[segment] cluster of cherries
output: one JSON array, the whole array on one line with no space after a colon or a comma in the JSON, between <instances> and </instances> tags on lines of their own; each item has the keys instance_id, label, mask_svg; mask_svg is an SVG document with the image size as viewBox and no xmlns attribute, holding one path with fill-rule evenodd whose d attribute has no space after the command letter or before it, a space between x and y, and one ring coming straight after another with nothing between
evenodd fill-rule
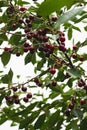
<instances>
[{"instance_id":1,"label":"cluster of cherries","mask_svg":"<svg viewBox=\"0 0 87 130\"><path fill-rule=\"evenodd\" d=\"M8 104L13 104L13 103L17 104L21 104L20 103L21 98L20 100L18 94L15 93L17 92L19 88L16 86L14 86L11 88L13 92L13 95L12 96L6 95L5 98ZM27 103L29 100L30 99L32 98L32 94L31 93L27 93L25 97L23 97L23 101ZM27 92L27 87L23 86L21 88L22 93L23 92Z\"/></svg>"}]
</instances>

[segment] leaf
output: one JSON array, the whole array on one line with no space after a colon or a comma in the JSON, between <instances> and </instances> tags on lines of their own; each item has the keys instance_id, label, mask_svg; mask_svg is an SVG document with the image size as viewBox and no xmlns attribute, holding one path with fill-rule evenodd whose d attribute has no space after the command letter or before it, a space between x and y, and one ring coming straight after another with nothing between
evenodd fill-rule
<instances>
[{"instance_id":1,"label":"leaf","mask_svg":"<svg viewBox=\"0 0 87 130\"><path fill-rule=\"evenodd\" d=\"M8 73L9 74L4 75L1 79L2 83L9 84L12 82L13 74L12 70L10 69Z\"/></svg>"},{"instance_id":2,"label":"leaf","mask_svg":"<svg viewBox=\"0 0 87 130\"><path fill-rule=\"evenodd\" d=\"M58 111L57 111L51 115L48 120L48 127L50 128L54 126L58 121L60 112Z\"/></svg>"},{"instance_id":3,"label":"leaf","mask_svg":"<svg viewBox=\"0 0 87 130\"><path fill-rule=\"evenodd\" d=\"M6 115L1 114L3 115L0 117L0 125L4 124L4 122L6 122L8 118L7 119Z\"/></svg>"},{"instance_id":4,"label":"leaf","mask_svg":"<svg viewBox=\"0 0 87 130\"><path fill-rule=\"evenodd\" d=\"M55 1L51 0L47 0L43 2L42 3L40 6L37 11L38 15L40 15L44 17L48 16L52 13L56 11L58 11L59 12L62 7L67 6L68 8L71 7L74 1L75 0L66 1L68 0L53 0Z\"/></svg>"},{"instance_id":5,"label":"leaf","mask_svg":"<svg viewBox=\"0 0 87 130\"><path fill-rule=\"evenodd\" d=\"M41 70L41 69L45 63L46 62L45 58L44 58L40 60L37 65L37 70Z\"/></svg>"},{"instance_id":6,"label":"leaf","mask_svg":"<svg viewBox=\"0 0 87 130\"><path fill-rule=\"evenodd\" d=\"M31 115L26 117L25 119L21 120L19 127L19 129L21 129L25 128L31 123L35 120L39 113L38 111L34 111L34 113L33 111Z\"/></svg>"},{"instance_id":7,"label":"leaf","mask_svg":"<svg viewBox=\"0 0 87 130\"><path fill-rule=\"evenodd\" d=\"M15 45L20 45L21 36L21 32L15 32L17 33L13 34L9 40L9 43Z\"/></svg>"},{"instance_id":8,"label":"leaf","mask_svg":"<svg viewBox=\"0 0 87 130\"><path fill-rule=\"evenodd\" d=\"M23 6L25 4L29 4L29 2L28 1L18 0L18 3L17 4L21 6Z\"/></svg>"},{"instance_id":9,"label":"leaf","mask_svg":"<svg viewBox=\"0 0 87 130\"><path fill-rule=\"evenodd\" d=\"M83 119L80 124L80 130L87 130L87 117Z\"/></svg>"},{"instance_id":10,"label":"leaf","mask_svg":"<svg viewBox=\"0 0 87 130\"><path fill-rule=\"evenodd\" d=\"M8 39L5 33L1 33L3 34L0 34L0 40L5 41L9 40Z\"/></svg>"},{"instance_id":11,"label":"leaf","mask_svg":"<svg viewBox=\"0 0 87 130\"><path fill-rule=\"evenodd\" d=\"M11 55L10 53L4 51L1 56L1 60L4 66L6 66L8 63L10 59Z\"/></svg>"},{"instance_id":12,"label":"leaf","mask_svg":"<svg viewBox=\"0 0 87 130\"><path fill-rule=\"evenodd\" d=\"M41 114L43 115L40 115L35 123L34 128L37 129L41 128L41 127L43 124L45 120L46 116L46 114Z\"/></svg>"},{"instance_id":13,"label":"leaf","mask_svg":"<svg viewBox=\"0 0 87 130\"><path fill-rule=\"evenodd\" d=\"M79 69L75 68L73 69L68 69L67 71L72 77L77 78L81 77L81 71Z\"/></svg>"},{"instance_id":14,"label":"leaf","mask_svg":"<svg viewBox=\"0 0 87 130\"><path fill-rule=\"evenodd\" d=\"M63 16L60 16L58 20L55 24L54 28L57 29L59 28L61 24L64 24L71 20L73 20L77 15L81 14L84 8L85 7L79 7L75 8L72 8L74 9L70 10L62 15Z\"/></svg>"},{"instance_id":15,"label":"leaf","mask_svg":"<svg viewBox=\"0 0 87 130\"><path fill-rule=\"evenodd\" d=\"M28 53L25 58L25 65L31 62L33 64L37 63L36 62L36 55L37 54L33 53L34 54Z\"/></svg>"},{"instance_id":16,"label":"leaf","mask_svg":"<svg viewBox=\"0 0 87 130\"><path fill-rule=\"evenodd\" d=\"M76 109L72 110L72 112L74 116L79 118L79 120L81 120L83 116L83 112L79 109Z\"/></svg>"},{"instance_id":17,"label":"leaf","mask_svg":"<svg viewBox=\"0 0 87 130\"><path fill-rule=\"evenodd\" d=\"M71 40L72 36L72 28L69 28L68 33L68 39Z\"/></svg>"},{"instance_id":18,"label":"leaf","mask_svg":"<svg viewBox=\"0 0 87 130\"><path fill-rule=\"evenodd\" d=\"M84 27L85 31L87 31L87 26Z\"/></svg>"}]
</instances>

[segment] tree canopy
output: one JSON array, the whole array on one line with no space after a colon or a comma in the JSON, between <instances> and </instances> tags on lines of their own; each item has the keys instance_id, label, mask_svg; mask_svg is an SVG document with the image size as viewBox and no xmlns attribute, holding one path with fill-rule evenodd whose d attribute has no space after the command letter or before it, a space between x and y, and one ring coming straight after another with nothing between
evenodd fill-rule
<instances>
[{"instance_id":1,"label":"tree canopy","mask_svg":"<svg viewBox=\"0 0 87 130\"><path fill-rule=\"evenodd\" d=\"M12 56L14 55L15 60L23 55L24 59L25 66L32 64L34 67L34 71L35 75L32 79L30 76L27 80L28 81L18 82L15 83L13 79L15 70L12 70L12 68L6 73L0 69L0 125L9 120L11 121L11 126L19 126L19 129L30 130L60 130L64 128L66 130L87 130L87 76L86 69L82 66L86 65L87 59L87 54L85 50L81 53L81 49L87 48L87 38L82 43L79 39L79 35L77 35L78 39L77 43L73 34L77 30L77 34L82 33L82 29L80 28L80 24L84 24L83 29L86 33L87 29L87 0L47 0L41 1L37 0L33 0L30 2L27 0L0 0L0 53L0 57L1 63L6 70ZM70 46L67 45L67 41L70 42ZM21 76L17 76L18 80ZM21 65L20 68L22 70Z\"/></svg>"}]
</instances>

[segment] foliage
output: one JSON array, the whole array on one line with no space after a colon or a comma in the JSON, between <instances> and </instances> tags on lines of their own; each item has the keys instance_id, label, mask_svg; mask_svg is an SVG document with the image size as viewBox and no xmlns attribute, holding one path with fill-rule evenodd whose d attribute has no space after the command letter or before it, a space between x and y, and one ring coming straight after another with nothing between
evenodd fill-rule
<instances>
[{"instance_id":1,"label":"foliage","mask_svg":"<svg viewBox=\"0 0 87 130\"><path fill-rule=\"evenodd\" d=\"M84 23L87 19L87 10L86 12L87 5L87 1L81 0L54 0L45 0L40 3L39 0L32 0L33 4L23 0L0 0L0 25L1 23L0 32L0 48L1 52L0 56L3 66L7 69L9 63L12 55L16 56L15 59L23 55L25 65L29 65L31 63L34 67L35 77L29 78L26 82L24 81L21 83L14 83L13 77L14 75L14 70L10 69L7 74L0 70L0 82L2 87L0 87L0 104L1 108L0 113L0 125L7 121L7 120L11 120L12 122L11 126L19 125L19 129L32 130L59 130L63 129L63 127L67 130L71 129L74 130L86 130L87 126L87 77L86 70L82 66L86 62L87 58L86 51L80 55L79 50L87 46L87 38L85 41L73 42L76 40L73 36L74 30L78 32L82 32L81 28L77 26L77 24ZM67 47L66 39L70 40L72 47ZM84 30L87 31L87 26L84 26ZM43 92L47 93L47 97Z\"/></svg>"}]
</instances>

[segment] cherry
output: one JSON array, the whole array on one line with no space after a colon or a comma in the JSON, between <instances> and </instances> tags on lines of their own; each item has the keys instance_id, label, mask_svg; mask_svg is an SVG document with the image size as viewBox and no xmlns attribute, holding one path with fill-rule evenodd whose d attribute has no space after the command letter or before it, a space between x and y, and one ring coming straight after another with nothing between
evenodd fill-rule
<instances>
[{"instance_id":1,"label":"cherry","mask_svg":"<svg viewBox=\"0 0 87 130\"><path fill-rule=\"evenodd\" d=\"M57 71L53 68L50 68L49 71L51 74L55 74L56 72Z\"/></svg>"},{"instance_id":2,"label":"cherry","mask_svg":"<svg viewBox=\"0 0 87 130\"><path fill-rule=\"evenodd\" d=\"M17 52L16 55L18 57L21 55L20 52Z\"/></svg>"},{"instance_id":3,"label":"cherry","mask_svg":"<svg viewBox=\"0 0 87 130\"><path fill-rule=\"evenodd\" d=\"M19 98L16 98L14 101L15 104L19 104L20 102Z\"/></svg>"},{"instance_id":4,"label":"cherry","mask_svg":"<svg viewBox=\"0 0 87 130\"><path fill-rule=\"evenodd\" d=\"M9 51L9 49L10 48L6 47L5 46L4 51Z\"/></svg>"},{"instance_id":5,"label":"cherry","mask_svg":"<svg viewBox=\"0 0 87 130\"><path fill-rule=\"evenodd\" d=\"M53 52L55 48L54 45L50 44L49 49Z\"/></svg>"},{"instance_id":6,"label":"cherry","mask_svg":"<svg viewBox=\"0 0 87 130\"><path fill-rule=\"evenodd\" d=\"M86 104L86 100L85 99L81 99L80 102L81 106L82 105Z\"/></svg>"},{"instance_id":7,"label":"cherry","mask_svg":"<svg viewBox=\"0 0 87 130\"><path fill-rule=\"evenodd\" d=\"M84 61L84 57L82 56L80 56L79 59L80 61Z\"/></svg>"},{"instance_id":8,"label":"cherry","mask_svg":"<svg viewBox=\"0 0 87 130\"><path fill-rule=\"evenodd\" d=\"M32 98L32 94L30 93L28 93L27 96L27 98Z\"/></svg>"},{"instance_id":9,"label":"cherry","mask_svg":"<svg viewBox=\"0 0 87 130\"><path fill-rule=\"evenodd\" d=\"M27 34L27 39L31 39L32 37L32 35L31 34Z\"/></svg>"},{"instance_id":10,"label":"cherry","mask_svg":"<svg viewBox=\"0 0 87 130\"><path fill-rule=\"evenodd\" d=\"M37 85L39 81L39 79L37 78L35 78L34 81Z\"/></svg>"},{"instance_id":11,"label":"cherry","mask_svg":"<svg viewBox=\"0 0 87 130\"><path fill-rule=\"evenodd\" d=\"M71 77L69 73L67 71L65 76L67 77L65 78L70 78Z\"/></svg>"},{"instance_id":12,"label":"cherry","mask_svg":"<svg viewBox=\"0 0 87 130\"><path fill-rule=\"evenodd\" d=\"M32 15L30 15L29 18L30 20L34 20L34 16Z\"/></svg>"},{"instance_id":13,"label":"cherry","mask_svg":"<svg viewBox=\"0 0 87 130\"><path fill-rule=\"evenodd\" d=\"M57 82L56 81L52 81L52 86L56 86L57 84Z\"/></svg>"},{"instance_id":14,"label":"cherry","mask_svg":"<svg viewBox=\"0 0 87 130\"><path fill-rule=\"evenodd\" d=\"M25 22L28 23L30 22L30 19L28 18L26 18Z\"/></svg>"},{"instance_id":15,"label":"cherry","mask_svg":"<svg viewBox=\"0 0 87 130\"><path fill-rule=\"evenodd\" d=\"M26 9L25 7L20 7L20 11L24 12Z\"/></svg>"},{"instance_id":16,"label":"cherry","mask_svg":"<svg viewBox=\"0 0 87 130\"><path fill-rule=\"evenodd\" d=\"M62 43L63 42L66 40L64 36L60 36L59 39Z\"/></svg>"},{"instance_id":17,"label":"cherry","mask_svg":"<svg viewBox=\"0 0 87 130\"><path fill-rule=\"evenodd\" d=\"M34 46L32 44L29 48L30 51L34 51Z\"/></svg>"},{"instance_id":18,"label":"cherry","mask_svg":"<svg viewBox=\"0 0 87 130\"><path fill-rule=\"evenodd\" d=\"M42 82L40 81L36 84L40 87L42 86Z\"/></svg>"},{"instance_id":19,"label":"cherry","mask_svg":"<svg viewBox=\"0 0 87 130\"><path fill-rule=\"evenodd\" d=\"M13 25L12 23L12 27L15 28L16 26L15 22Z\"/></svg>"},{"instance_id":20,"label":"cherry","mask_svg":"<svg viewBox=\"0 0 87 130\"><path fill-rule=\"evenodd\" d=\"M68 118L70 115L71 111L69 109L65 111L65 114Z\"/></svg>"},{"instance_id":21,"label":"cherry","mask_svg":"<svg viewBox=\"0 0 87 130\"><path fill-rule=\"evenodd\" d=\"M15 94L11 97L13 97L13 99L19 98L17 97L19 96Z\"/></svg>"},{"instance_id":22,"label":"cherry","mask_svg":"<svg viewBox=\"0 0 87 130\"><path fill-rule=\"evenodd\" d=\"M12 89L15 93L17 91L17 87L15 86L16 87L12 87Z\"/></svg>"},{"instance_id":23,"label":"cherry","mask_svg":"<svg viewBox=\"0 0 87 130\"><path fill-rule=\"evenodd\" d=\"M29 47L29 43L27 42L25 42L23 46L25 47Z\"/></svg>"},{"instance_id":24,"label":"cherry","mask_svg":"<svg viewBox=\"0 0 87 130\"><path fill-rule=\"evenodd\" d=\"M21 24L24 23L24 22L22 18L21 18L17 21Z\"/></svg>"},{"instance_id":25,"label":"cherry","mask_svg":"<svg viewBox=\"0 0 87 130\"><path fill-rule=\"evenodd\" d=\"M23 51L26 52L28 52L29 48L27 47L23 47Z\"/></svg>"},{"instance_id":26,"label":"cherry","mask_svg":"<svg viewBox=\"0 0 87 130\"><path fill-rule=\"evenodd\" d=\"M23 101L27 103L28 102L28 98L26 96L25 98L24 96Z\"/></svg>"},{"instance_id":27,"label":"cherry","mask_svg":"<svg viewBox=\"0 0 87 130\"><path fill-rule=\"evenodd\" d=\"M73 48L73 50L77 50L78 48L78 46L74 45Z\"/></svg>"},{"instance_id":28,"label":"cherry","mask_svg":"<svg viewBox=\"0 0 87 130\"><path fill-rule=\"evenodd\" d=\"M57 21L57 17L55 16L53 16L52 19L53 22L56 22Z\"/></svg>"},{"instance_id":29,"label":"cherry","mask_svg":"<svg viewBox=\"0 0 87 130\"><path fill-rule=\"evenodd\" d=\"M40 31L39 29L37 33L40 35L42 35L43 31L43 30L40 29Z\"/></svg>"},{"instance_id":30,"label":"cherry","mask_svg":"<svg viewBox=\"0 0 87 130\"><path fill-rule=\"evenodd\" d=\"M44 37L43 38L43 42L48 42L49 38L46 36Z\"/></svg>"},{"instance_id":31,"label":"cherry","mask_svg":"<svg viewBox=\"0 0 87 130\"><path fill-rule=\"evenodd\" d=\"M21 87L22 91L26 92L27 91L27 87L23 86L22 85L22 89Z\"/></svg>"},{"instance_id":32,"label":"cherry","mask_svg":"<svg viewBox=\"0 0 87 130\"><path fill-rule=\"evenodd\" d=\"M60 44L58 48L59 50L65 52L66 50L65 46L61 44Z\"/></svg>"},{"instance_id":33,"label":"cherry","mask_svg":"<svg viewBox=\"0 0 87 130\"><path fill-rule=\"evenodd\" d=\"M5 96L5 98L7 101L12 97L9 96Z\"/></svg>"},{"instance_id":34,"label":"cherry","mask_svg":"<svg viewBox=\"0 0 87 130\"><path fill-rule=\"evenodd\" d=\"M67 106L71 109L75 108L74 107L74 104L72 103L71 103Z\"/></svg>"},{"instance_id":35,"label":"cherry","mask_svg":"<svg viewBox=\"0 0 87 130\"><path fill-rule=\"evenodd\" d=\"M78 81L78 86L81 87L83 86L83 82L82 81Z\"/></svg>"},{"instance_id":36,"label":"cherry","mask_svg":"<svg viewBox=\"0 0 87 130\"><path fill-rule=\"evenodd\" d=\"M75 60L77 58L77 54L73 53L72 56Z\"/></svg>"}]
</instances>

